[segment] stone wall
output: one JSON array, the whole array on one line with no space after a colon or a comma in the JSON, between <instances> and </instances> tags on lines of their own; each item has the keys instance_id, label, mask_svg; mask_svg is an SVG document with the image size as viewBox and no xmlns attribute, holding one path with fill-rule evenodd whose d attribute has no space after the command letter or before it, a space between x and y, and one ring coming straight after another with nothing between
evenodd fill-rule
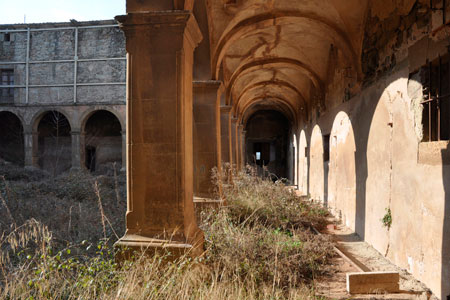
<instances>
[{"instance_id":1,"label":"stone wall","mask_svg":"<svg viewBox=\"0 0 450 300\"><path fill-rule=\"evenodd\" d=\"M105 138L105 143L98 147L96 161L99 166L110 161L116 161L124 167L125 133L126 55L124 35L113 20L102 21L32 24L0 25L0 69L14 69L14 103L0 102L0 110L14 113L21 121L24 132L24 156L21 160L27 166L37 166L56 174L66 169L85 167L84 123L96 110L105 110L114 114L120 122L122 132L117 132L118 136L111 139ZM53 166L55 159L53 154L45 153L44 149L40 149L36 138L39 134L38 125L42 116L48 111L59 111L69 120L71 136L65 138L63 155L58 156L58 166ZM9 36L9 41L4 40L7 32ZM51 140L47 144L51 148Z\"/></svg>"},{"instance_id":2,"label":"stone wall","mask_svg":"<svg viewBox=\"0 0 450 300\"><path fill-rule=\"evenodd\" d=\"M311 115L312 121L299 126L298 136L304 131L310 149L309 162L309 189L304 188L304 184L299 184L305 194L309 192L314 199L325 199L329 209L349 227L397 265L406 269L423 282L442 300L450 294L450 195L448 191L450 184L449 141L423 142L422 111L422 84L417 71L428 62L448 53L448 42L442 22L442 12L439 8L440 2L436 1L433 12L424 1L404 1L409 3L403 12L388 7L382 8L374 4L367 20L361 60L364 79L359 90L353 90L349 98L344 93L346 87L340 76L339 64L329 85L325 112L321 112L320 116ZM320 152L324 150L320 137L330 134L330 162L324 162ZM390 228L384 226L382 220L389 208L393 219ZM447 114L441 118L450 118Z\"/></svg>"},{"instance_id":3,"label":"stone wall","mask_svg":"<svg viewBox=\"0 0 450 300\"><path fill-rule=\"evenodd\" d=\"M14 76L15 92L14 103L21 104L71 104L75 102L86 103L125 103L126 54L124 34L112 20L91 22L6 25L0 25L0 68L14 69ZM10 41L4 41L4 35L8 31L10 36ZM26 94L27 77L26 73L28 67L28 100ZM27 64L27 49L29 49L29 63ZM75 81L77 85L75 92L74 87ZM10 64L4 64L7 62L15 62ZM30 37L28 45L28 33Z\"/></svg>"}]
</instances>

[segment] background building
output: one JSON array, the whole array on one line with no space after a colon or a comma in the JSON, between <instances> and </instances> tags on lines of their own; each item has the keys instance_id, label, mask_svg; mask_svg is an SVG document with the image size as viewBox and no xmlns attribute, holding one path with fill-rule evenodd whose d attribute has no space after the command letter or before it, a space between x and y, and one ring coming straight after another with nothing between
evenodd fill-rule
<instances>
[{"instance_id":1,"label":"background building","mask_svg":"<svg viewBox=\"0 0 450 300\"><path fill-rule=\"evenodd\" d=\"M73 20L68 23L57 23L0 25L0 158L21 165L39 167L55 175L71 168L87 168L93 171L99 171L106 163L117 162L124 166L125 142L125 102L126 56L124 35L113 20L81 22Z\"/></svg>"}]
</instances>

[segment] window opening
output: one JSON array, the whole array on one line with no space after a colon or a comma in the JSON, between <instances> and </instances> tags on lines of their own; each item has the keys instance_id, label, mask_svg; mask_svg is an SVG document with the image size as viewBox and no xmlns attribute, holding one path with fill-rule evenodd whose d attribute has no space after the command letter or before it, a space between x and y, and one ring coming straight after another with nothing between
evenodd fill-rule
<instances>
[{"instance_id":1,"label":"window opening","mask_svg":"<svg viewBox=\"0 0 450 300\"><path fill-rule=\"evenodd\" d=\"M432 62L428 62L426 66L422 67L420 74L423 88L423 99L421 103L423 107L422 119L423 131L423 141L430 141L450 140L450 134L450 78L449 73L450 67L449 54L443 57L439 56L439 58Z\"/></svg>"},{"instance_id":2,"label":"window opening","mask_svg":"<svg viewBox=\"0 0 450 300\"><path fill-rule=\"evenodd\" d=\"M10 33L4 33L4 40L5 42L9 42L10 40Z\"/></svg>"},{"instance_id":3,"label":"window opening","mask_svg":"<svg viewBox=\"0 0 450 300\"><path fill-rule=\"evenodd\" d=\"M12 87L14 84L14 70L12 69L1 69L0 72L0 102L5 103L9 103L14 101L14 88Z\"/></svg>"},{"instance_id":4,"label":"window opening","mask_svg":"<svg viewBox=\"0 0 450 300\"><path fill-rule=\"evenodd\" d=\"M256 152L256 160L261 160L261 152Z\"/></svg>"}]
</instances>

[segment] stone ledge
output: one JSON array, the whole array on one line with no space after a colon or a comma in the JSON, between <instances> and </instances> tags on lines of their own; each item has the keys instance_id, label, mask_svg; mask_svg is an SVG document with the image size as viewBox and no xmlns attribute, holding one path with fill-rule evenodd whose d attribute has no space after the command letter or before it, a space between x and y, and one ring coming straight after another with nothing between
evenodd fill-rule
<instances>
[{"instance_id":1,"label":"stone ledge","mask_svg":"<svg viewBox=\"0 0 450 300\"><path fill-rule=\"evenodd\" d=\"M123 248L122 253L118 254L116 258L118 261L133 259L133 255L138 252L150 256L152 256L156 254L165 255L169 260L178 258L186 254L190 254L192 256L199 256L203 251L202 247L195 247L191 244L168 240L152 238L133 234L127 234L114 244L115 247Z\"/></svg>"},{"instance_id":2,"label":"stone ledge","mask_svg":"<svg viewBox=\"0 0 450 300\"><path fill-rule=\"evenodd\" d=\"M347 291L351 294L368 294L384 292L393 293L398 293L400 290L399 282L400 276L398 272L360 272L356 273L347 273Z\"/></svg>"},{"instance_id":3,"label":"stone ledge","mask_svg":"<svg viewBox=\"0 0 450 300\"><path fill-rule=\"evenodd\" d=\"M446 165L450 164L450 148L449 141L437 141L433 142L423 142L419 143L418 150L418 163L428 165Z\"/></svg>"}]
</instances>

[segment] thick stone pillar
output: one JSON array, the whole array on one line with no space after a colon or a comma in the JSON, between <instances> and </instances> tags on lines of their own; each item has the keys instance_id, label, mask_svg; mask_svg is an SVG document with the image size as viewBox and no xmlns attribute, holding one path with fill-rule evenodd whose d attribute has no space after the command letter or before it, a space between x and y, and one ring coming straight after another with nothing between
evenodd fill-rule
<instances>
[{"instance_id":1,"label":"thick stone pillar","mask_svg":"<svg viewBox=\"0 0 450 300\"><path fill-rule=\"evenodd\" d=\"M235 167L237 168L237 162L238 156L236 155L237 153L237 125L238 127L237 120L239 119L232 117L231 119L231 123L230 142L230 150L231 154L230 156L230 160L234 166Z\"/></svg>"},{"instance_id":2,"label":"thick stone pillar","mask_svg":"<svg viewBox=\"0 0 450 300\"><path fill-rule=\"evenodd\" d=\"M126 36L127 62L127 178L128 204L125 236L118 241L118 245L157 251L162 248L170 250L172 254L178 255L188 250L195 256L203 251L203 234L196 224L193 203L193 193L192 82L193 51L200 41L202 37L195 19L190 11L153 11L151 12L129 13L125 16L116 17Z\"/></svg>"},{"instance_id":3,"label":"thick stone pillar","mask_svg":"<svg viewBox=\"0 0 450 300\"><path fill-rule=\"evenodd\" d=\"M241 168L244 168L246 164L246 159L245 142L245 138L246 132L243 127L243 125L242 124L241 135L241 142L240 147L241 161L240 159L241 164Z\"/></svg>"},{"instance_id":4,"label":"thick stone pillar","mask_svg":"<svg viewBox=\"0 0 450 300\"><path fill-rule=\"evenodd\" d=\"M27 168L38 167L38 153L37 155L38 147L38 133L31 130L24 130L24 156L25 154L24 162L24 166Z\"/></svg>"},{"instance_id":5,"label":"thick stone pillar","mask_svg":"<svg viewBox=\"0 0 450 300\"><path fill-rule=\"evenodd\" d=\"M243 163L242 164L243 159L242 152L242 137L243 125L241 124L240 123L237 127L237 156L238 158L237 167L239 170L242 169Z\"/></svg>"},{"instance_id":6,"label":"thick stone pillar","mask_svg":"<svg viewBox=\"0 0 450 300\"><path fill-rule=\"evenodd\" d=\"M194 144L194 194L196 197L209 198L214 198L214 191L215 187L211 180L211 172L214 167L220 168L221 164L220 142L220 115L217 110L221 106L217 95L221 84L221 81L193 81L193 96L194 100L193 109L195 127Z\"/></svg>"},{"instance_id":7,"label":"thick stone pillar","mask_svg":"<svg viewBox=\"0 0 450 300\"><path fill-rule=\"evenodd\" d=\"M230 163L231 161L230 154L231 156L230 149L230 139L231 117L231 106L221 106L220 109L220 115L221 115L220 119L221 141L221 147L222 161L226 163Z\"/></svg>"},{"instance_id":8,"label":"thick stone pillar","mask_svg":"<svg viewBox=\"0 0 450 300\"><path fill-rule=\"evenodd\" d=\"M81 134L79 130L72 130L71 133L71 149L72 153L71 154L72 166L71 170L77 170L82 168L82 163L81 159L83 155L82 156L82 151Z\"/></svg>"},{"instance_id":9,"label":"thick stone pillar","mask_svg":"<svg viewBox=\"0 0 450 300\"><path fill-rule=\"evenodd\" d=\"M121 169L120 171L124 172L126 169L126 159L127 155L126 150L127 152L126 141L126 130L122 131L121 130L122 142L122 147L121 151L122 151L121 165Z\"/></svg>"}]
</instances>

